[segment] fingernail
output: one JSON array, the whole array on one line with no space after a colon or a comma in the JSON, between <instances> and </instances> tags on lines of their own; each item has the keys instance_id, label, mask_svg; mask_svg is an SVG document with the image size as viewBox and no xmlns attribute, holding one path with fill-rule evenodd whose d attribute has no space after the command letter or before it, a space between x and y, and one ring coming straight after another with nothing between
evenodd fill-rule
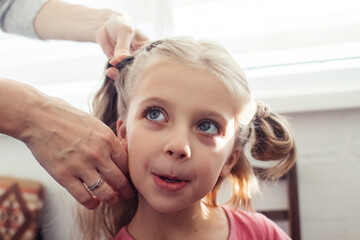
<instances>
[{"instance_id":1,"label":"fingernail","mask_svg":"<svg viewBox=\"0 0 360 240\"><path fill-rule=\"evenodd\" d=\"M107 71L106 75L110 78L113 79L115 79L117 74L116 70L112 68L109 68Z\"/></svg>"},{"instance_id":2,"label":"fingernail","mask_svg":"<svg viewBox=\"0 0 360 240\"><path fill-rule=\"evenodd\" d=\"M129 56L131 54L127 53L119 53L114 56L117 56L113 59L116 61L117 61L117 63L121 61L125 58Z\"/></svg>"},{"instance_id":3,"label":"fingernail","mask_svg":"<svg viewBox=\"0 0 360 240\"><path fill-rule=\"evenodd\" d=\"M109 63L114 66L118 63L118 60L114 58L112 58Z\"/></svg>"}]
</instances>

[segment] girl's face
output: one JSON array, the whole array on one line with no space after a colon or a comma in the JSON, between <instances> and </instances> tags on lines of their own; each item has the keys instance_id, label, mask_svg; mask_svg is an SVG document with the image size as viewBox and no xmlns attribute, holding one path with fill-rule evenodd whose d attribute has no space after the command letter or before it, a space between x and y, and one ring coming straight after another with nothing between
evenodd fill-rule
<instances>
[{"instance_id":1,"label":"girl's face","mask_svg":"<svg viewBox=\"0 0 360 240\"><path fill-rule=\"evenodd\" d=\"M235 107L228 92L223 83L204 70L191 68L169 63L164 63L155 66L146 71L140 76L139 83L132 96L126 122L118 121L118 137L128 150L129 171L132 181L139 193L139 204L145 203L157 212L170 213L178 211L197 203L211 191L220 176L226 177L237 160L238 151L233 151L235 136Z\"/></svg>"}]
</instances>

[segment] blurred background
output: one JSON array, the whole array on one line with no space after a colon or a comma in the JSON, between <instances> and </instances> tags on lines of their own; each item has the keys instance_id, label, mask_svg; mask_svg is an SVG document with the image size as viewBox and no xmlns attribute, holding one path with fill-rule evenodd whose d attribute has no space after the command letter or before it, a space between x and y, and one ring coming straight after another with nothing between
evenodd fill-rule
<instances>
[{"instance_id":1,"label":"blurred background","mask_svg":"<svg viewBox=\"0 0 360 240\"><path fill-rule=\"evenodd\" d=\"M273 111L285 114L289 119L294 131L298 147L297 167L295 177L296 185L288 185L288 179L270 184L262 184L262 194L255 197L256 210L273 211L291 208L290 201L297 201L299 213L299 228L301 239L318 240L350 240L360 239L360 192L360 84L360 2L356 0L271 0L102 0L67 0L96 8L111 8L130 14L141 31L153 40L173 35L189 35L195 38L213 40L221 43L230 51L244 69L254 98L268 103ZM0 32L0 76L25 82L50 95L62 98L79 108L90 112L89 101L101 82L105 64L107 60L100 47L93 43L78 43L63 41L43 41L25 38ZM67 205L71 198L39 165L23 143L0 134L0 175L36 180L45 185L46 198L42 218L42 228L45 239L68 239L71 222L71 210ZM286 219L277 219L278 224L291 234L291 215Z\"/></svg>"}]
</instances>

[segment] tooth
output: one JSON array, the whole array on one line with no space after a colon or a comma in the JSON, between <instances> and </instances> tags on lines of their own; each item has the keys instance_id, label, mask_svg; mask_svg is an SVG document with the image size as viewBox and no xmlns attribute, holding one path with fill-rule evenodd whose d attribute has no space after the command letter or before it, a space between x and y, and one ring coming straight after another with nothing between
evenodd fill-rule
<instances>
[{"instance_id":1,"label":"tooth","mask_svg":"<svg viewBox=\"0 0 360 240\"><path fill-rule=\"evenodd\" d=\"M165 181L169 183L174 183L181 182L181 180L166 178L167 177L162 177L164 180Z\"/></svg>"}]
</instances>

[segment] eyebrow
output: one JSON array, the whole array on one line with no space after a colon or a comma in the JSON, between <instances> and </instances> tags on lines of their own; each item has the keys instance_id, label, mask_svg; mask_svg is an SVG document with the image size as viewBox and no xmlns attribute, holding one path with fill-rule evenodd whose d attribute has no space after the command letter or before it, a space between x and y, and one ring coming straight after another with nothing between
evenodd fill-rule
<instances>
[{"instance_id":1,"label":"eyebrow","mask_svg":"<svg viewBox=\"0 0 360 240\"><path fill-rule=\"evenodd\" d=\"M202 110L198 112L198 114L206 118L209 118L214 119L212 118L218 119L219 122L224 124L228 122L228 121L222 114L212 111L206 111Z\"/></svg>"},{"instance_id":2,"label":"eyebrow","mask_svg":"<svg viewBox=\"0 0 360 240\"><path fill-rule=\"evenodd\" d=\"M150 103L157 103L163 106L170 107L174 106L168 101L164 99L157 97L148 97L150 98L146 98L140 101L140 105L142 105Z\"/></svg>"}]
</instances>

